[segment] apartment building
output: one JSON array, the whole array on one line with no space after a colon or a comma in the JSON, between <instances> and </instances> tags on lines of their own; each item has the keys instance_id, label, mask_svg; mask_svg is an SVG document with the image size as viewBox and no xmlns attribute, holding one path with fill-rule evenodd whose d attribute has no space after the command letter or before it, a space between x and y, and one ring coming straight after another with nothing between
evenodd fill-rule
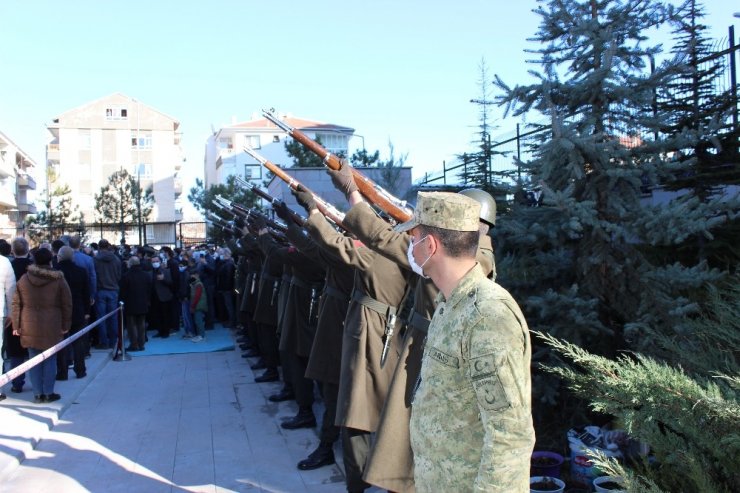
<instances>
[{"instance_id":1,"label":"apartment building","mask_svg":"<svg viewBox=\"0 0 740 493\"><path fill-rule=\"evenodd\" d=\"M251 120L239 123L235 122L216 131L207 139L204 163L205 188L218 184L224 184L229 176L236 175L248 181L262 184L267 176L263 167L243 150L246 145L253 148L261 155L272 162L281 166L291 166L293 162L285 149L285 140L288 136L267 119L253 115ZM281 117L287 124L301 131L313 139L319 138L324 146L335 154L342 153L347 155L349 140L355 136L353 128L299 118L286 114Z\"/></svg>"},{"instance_id":2,"label":"apartment building","mask_svg":"<svg viewBox=\"0 0 740 493\"><path fill-rule=\"evenodd\" d=\"M53 139L47 146L47 165L55 168L60 179L71 187L74 205L78 205L87 223L101 220L95 210L94 196L108 183L109 178L114 172L124 169L137 178L144 189L152 186L155 204L149 221L176 221L182 218L182 184L180 173L185 159L181 144L180 122L154 108L121 93L116 93L88 103L60 114L47 127Z\"/></svg>"},{"instance_id":3,"label":"apartment building","mask_svg":"<svg viewBox=\"0 0 740 493\"><path fill-rule=\"evenodd\" d=\"M36 213L36 207L33 202L33 192L36 188L36 183L33 174L37 164L5 134L0 131L0 238L9 239L22 234L26 216Z\"/></svg>"}]
</instances>

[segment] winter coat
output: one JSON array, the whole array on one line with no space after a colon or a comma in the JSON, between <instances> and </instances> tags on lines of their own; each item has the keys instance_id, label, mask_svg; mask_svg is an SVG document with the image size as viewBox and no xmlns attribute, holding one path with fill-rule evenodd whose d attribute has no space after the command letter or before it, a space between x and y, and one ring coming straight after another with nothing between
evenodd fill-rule
<instances>
[{"instance_id":1,"label":"winter coat","mask_svg":"<svg viewBox=\"0 0 740 493\"><path fill-rule=\"evenodd\" d=\"M173 281L169 270L165 267L161 267L152 270L152 273L154 285L154 293L159 301L163 303L171 301L174 297L173 290ZM163 278L161 280L157 278L161 274Z\"/></svg>"},{"instance_id":2,"label":"winter coat","mask_svg":"<svg viewBox=\"0 0 740 493\"><path fill-rule=\"evenodd\" d=\"M122 274L121 261L114 253L109 250L100 250L94 259L94 263L97 280L97 290L118 291L120 279Z\"/></svg>"},{"instance_id":3,"label":"winter coat","mask_svg":"<svg viewBox=\"0 0 740 493\"><path fill-rule=\"evenodd\" d=\"M235 278L235 262L231 259L220 261L216 274L216 287L217 291L233 291Z\"/></svg>"},{"instance_id":4,"label":"winter coat","mask_svg":"<svg viewBox=\"0 0 740 493\"><path fill-rule=\"evenodd\" d=\"M72 295L72 317L71 328L74 331L83 327L86 321L85 316L89 313L90 307L90 303L89 286L87 280L87 274L84 269L74 264L73 260L65 260L58 263L59 269L63 274Z\"/></svg>"},{"instance_id":5,"label":"winter coat","mask_svg":"<svg viewBox=\"0 0 740 493\"><path fill-rule=\"evenodd\" d=\"M20 338L13 334L12 324L4 328L3 352L2 352L4 359L13 358L28 358L28 353L27 349L22 347L20 342ZM28 257L16 257L11 260L12 266L15 276L16 283L26 272L27 267L34 262ZM10 312L10 306L12 303L12 297L8 305Z\"/></svg>"},{"instance_id":6,"label":"winter coat","mask_svg":"<svg viewBox=\"0 0 740 493\"><path fill-rule=\"evenodd\" d=\"M10 261L7 257L0 256L0 289L3 291L0 294L0 313L3 316L10 316L10 308L13 296L16 286L16 281L13 269ZM1 331L0 329L0 346L5 350L4 333L4 323ZM6 354L4 350L2 354Z\"/></svg>"},{"instance_id":7,"label":"winter coat","mask_svg":"<svg viewBox=\"0 0 740 493\"><path fill-rule=\"evenodd\" d=\"M12 303L12 321L14 329L20 334L22 347L44 351L48 349L61 341L64 335L71 328L72 310L72 295L63 273L50 268L31 265L26 273L17 284Z\"/></svg>"},{"instance_id":8,"label":"winter coat","mask_svg":"<svg viewBox=\"0 0 740 493\"><path fill-rule=\"evenodd\" d=\"M124 311L125 315L144 315L148 313L152 296L153 285L151 272L144 271L141 265L134 265L128 269L121 280L120 287L119 298L124 304Z\"/></svg>"},{"instance_id":9,"label":"winter coat","mask_svg":"<svg viewBox=\"0 0 740 493\"><path fill-rule=\"evenodd\" d=\"M208 307L207 300L205 290L203 283L199 280L195 280L195 281L191 283L190 292L191 293L190 298L190 310L192 314L197 311L208 312Z\"/></svg>"}]
</instances>

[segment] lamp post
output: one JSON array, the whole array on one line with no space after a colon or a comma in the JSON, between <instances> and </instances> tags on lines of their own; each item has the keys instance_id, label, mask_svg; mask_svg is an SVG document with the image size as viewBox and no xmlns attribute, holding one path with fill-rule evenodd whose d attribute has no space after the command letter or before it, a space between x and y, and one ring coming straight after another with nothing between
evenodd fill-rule
<instances>
[{"instance_id":1,"label":"lamp post","mask_svg":"<svg viewBox=\"0 0 740 493\"><path fill-rule=\"evenodd\" d=\"M137 212L138 234L138 243L140 246L143 245L142 240L142 233L141 210L141 192L142 194L140 178L141 170L141 163L139 163L137 167Z\"/></svg>"}]
</instances>

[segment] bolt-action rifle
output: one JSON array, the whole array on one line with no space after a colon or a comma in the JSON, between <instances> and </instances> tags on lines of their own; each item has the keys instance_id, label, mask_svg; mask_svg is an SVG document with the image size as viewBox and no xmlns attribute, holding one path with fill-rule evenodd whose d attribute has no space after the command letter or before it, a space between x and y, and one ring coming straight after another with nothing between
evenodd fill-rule
<instances>
[{"instance_id":1,"label":"bolt-action rifle","mask_svg":"<svg viewBox=\"0 0 740 493\"><path fill-rule=\"evenodd\" d=\"M286 182L291 189L297 190L300 185L312 195L320 212L327 218L342 229L345 229L342 224L345 215L331 204L313 192L294 178L289 175L278 166L263 157L248 146L243 149L266 168L281 179ZM261 196L265 197L258 193Z\"/></svg>"},{"instance_id":2,"label":"bolt-action rifle","mask_svg":"<svg viewBox=\"0 0 740 493\"><path fill-rule=\"evenodd\" d=\"M405 222L411 219L413 213L407 206L405 201L398 199L372 180L354 168L350 167L356 184L361 194L369 201L384 211L396 221ZM280 120L272 111L262 110L263 116L304 146L321 158L326 166L334 170L340 169L342 165L339 158L302 132Z\"/></svg>"},{"instance_id":3,"label":"bolt-action rifle","mask_svg":"<svg viewBox=\"0 0 740 493\"><path fill-rule=\"evenodd\" d=\"M269 228L279 233L282 238L287 231L287 226L280 222L274 221L262 213L254 209L248 209L225 198L220 195L217 195L214 200L214 204L218 207L231 212L247 221L252 217L258 216L262 218Z\"/></svg>"},{"instance_id":4,"label":"bolt-action rifle","mask_svg":"<svg viewBox=\"0 0 740 493\"><path fill-rule=\"evenodd\" d=\"M283 202L272 196L255 185L248 182L239 177L235 177L235 182L240 185L248 189L256 195L270 203L274 207L279 205ZM288 209L289 214L292 221L299 226L303 226L306 220L304 217L292 210Z\"/></svg>"}]
</instances>

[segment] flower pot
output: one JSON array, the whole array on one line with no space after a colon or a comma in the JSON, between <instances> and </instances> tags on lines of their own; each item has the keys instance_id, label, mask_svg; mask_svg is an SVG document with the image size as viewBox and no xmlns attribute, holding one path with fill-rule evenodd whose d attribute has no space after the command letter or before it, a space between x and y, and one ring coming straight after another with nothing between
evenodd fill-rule
<instances>
[{"instance_id":1,"label":"flower pot","mask_svg":"<svg viewBox=\"0 0 740 493\"><path fill-rule=\"evenodd\" d=\"M566 484L561 480L557 478L546 476L534 476L530 478L530 493L563 493Z\"/></svg>"},{"instance_id":2,"label":"flower pot","mask_svg":"<svg viewBox=\"0 0 740 493\"><path fill-rule=\"evenodd\" d=\"M602 476L594 479L593 482L594 491L597 493L626 493L627 489L624 489L624 479L619 476Z\"/></svg>"},{"instance_id":3,"label":"flower pot","mask_svg":"<svg viewBox=\"0 0 740 493\"><path fill-rule=\"evenodd\" d=\"M565 458L558 453L547 451L533 451L531 459L531 476L546 476L560 478L560 470Z\"/></svg>"}]
</instances>

